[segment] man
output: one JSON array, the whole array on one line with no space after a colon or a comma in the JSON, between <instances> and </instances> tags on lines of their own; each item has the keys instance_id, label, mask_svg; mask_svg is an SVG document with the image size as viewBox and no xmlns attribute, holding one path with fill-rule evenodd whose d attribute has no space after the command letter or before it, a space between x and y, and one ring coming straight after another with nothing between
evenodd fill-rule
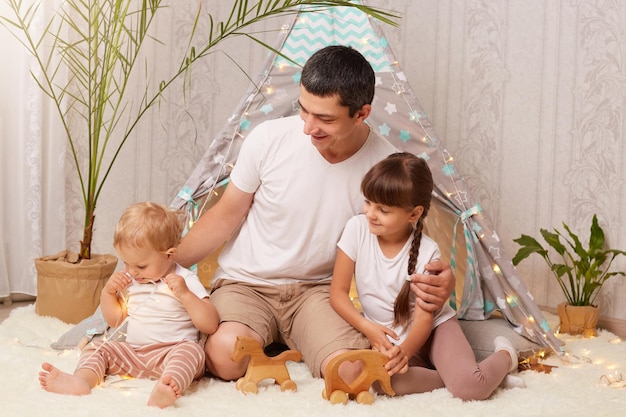
<instances>
[{"instance_id":1,"label":"man","mask_svg":"<svg viewBox=\"0 0 626 417\"><path fill-rule=\"evenodd\" d=\"M228 239L219 259L220 268L215 272L211 298L220 315L221 322L217 332L209 336L205 348L208 372L225 380L235 380L245 373L247 362L232 362L230 357L237 336L251 336L265 346L276 341L301 352L313 375L320 376L330 360L345 350L369 348L369 341L337 315L329 303L329 291L336 251L336 244L348 219L362 210L361 179L371 166L397 149L370 129L366 122L374 95L375 75L367 60L356 50L343 46L329 46L315 53L302 69L299 101L300 115L263 122L249 134L242 147L229 184L219 201L197 221L179 246L177 261L184 266L192 265L214 251ZM454 286L454 277L448 266L439 261L427 268L433 275L415 275L412 288L422 308L434 311L446 302ZM345 364L341 371L346 381L360 371L357 365ZM403 364L387 364L393 368Z\"/></svg>"}]
</instances>

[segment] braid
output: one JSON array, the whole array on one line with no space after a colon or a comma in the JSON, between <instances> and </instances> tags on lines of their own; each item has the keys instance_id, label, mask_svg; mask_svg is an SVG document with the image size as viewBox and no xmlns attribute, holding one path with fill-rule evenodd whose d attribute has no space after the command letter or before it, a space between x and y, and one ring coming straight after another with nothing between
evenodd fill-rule
<instances>
[{"instance_id":1,"label":"braid","mask_svg":"<svg viewBox=\"0 0 626 417\"><path fill-rule=\"evenodd\" d=\"M411 294L410 287L410 281L405 281L401 289L396 298L394 305L394 319L393 326L400 325L405 328L410 320L410 298ZM415 271L421 241L423 226L422 218L420 218L416 224L413 234L413 239L410 251L408 263L408 276L412 275Z\"/></svg>"}]
</instances>

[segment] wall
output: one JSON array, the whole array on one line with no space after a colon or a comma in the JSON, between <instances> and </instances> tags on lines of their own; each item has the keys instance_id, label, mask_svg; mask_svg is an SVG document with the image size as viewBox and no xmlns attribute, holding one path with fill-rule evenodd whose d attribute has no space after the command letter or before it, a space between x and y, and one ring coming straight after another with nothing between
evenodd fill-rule
<instances>
[{"instance_id":1,"label":"wall","mask_svg":"<svg viewBox=\"0 0 626 417\"><path fill-rule=\"evenodd\" d=\"M611 247L626 249L626 201L623 193L626 161L625 105L626 101L626 3L618 1L565 1L447 0L391 1L367 1L367 4L400 11L404 17L399 28L384 27L390 44L435 127L500 236L509 257L518 250L513 240L523 233L538 236L538 229L558 227L563 220L586 239L592 213L597 213ZM173 89L161 108L142 124L104 190L96 226L95 250L111 251L111 230L126 204L146 199L169 203L247 88L248 80L237 66L254 75L263 63L264 51L258 45L242 38L225 44L193 72L193 86L184 100L180 88ZM177 65L185 34L190 24L196 2L179 2L160 19L157 33L164 46L156 46L151 52L160 62L153 75L156 80ZM563 299L560 290L539 259L528 258L518 268L538 304L554 308ZM604 317L626 320L626 282L613 280L606 285L599 301ZM203 1L204 9L219 17L226 12L225 2ZM78 241L81 219L69 219L76 229L70 233L69 242ZM264 24L259 30L280 28L280 22ZM626 259L620 259L616 266L625 271ZM271 43L275 36L271 33L262 35ZM80 206L75 189L74 205Z\"/></svg>"}]
</instances>

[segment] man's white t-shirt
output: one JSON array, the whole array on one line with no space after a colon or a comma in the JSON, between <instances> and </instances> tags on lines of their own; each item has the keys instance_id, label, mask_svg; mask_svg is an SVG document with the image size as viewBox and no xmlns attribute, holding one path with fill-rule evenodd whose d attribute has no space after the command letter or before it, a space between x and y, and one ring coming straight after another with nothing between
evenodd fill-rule
<instances>
[{"instance_id":1,"label":"man's white t-shirt","mask_svg":"<svg viewBox=\"0 0 626 417\"><path fill-rule=\"evenodd\" d=\"M349 219L337 246L355 263L355 282L359 300L362 306L364 317L371 321L381 324L393 330L400 337L399 341L391 340L395 343L401 343L406 337L406 331L400 327L393 327L394 311L395 300L403 285L408 274L408 262L412 239L412 235L395 257L389 258L384 255L381 249L376 236L370 232L366 216L362 214ZM436 242L426 235L422 235L415 272L423 274L425 265L440 258L440 252ZM456 311L446 304L434 314L433 323L433 328L453 317ZM411 303L411 311L413 311L415 304L414 299Z\"/></svg>"},{"instance_id":2,"label":"man's white t-shirt","mask_svg":"<svg viewBox=\"0 0 626 417\"><path fill-rule=\"evenodd\" d=\"M299 115L263 122L247 136L241 148L237 162L231 174L231 182L242 191L256 194L246 219L226 244L218 260L220 267L214 276L256 284L277 285L308 281L330 280L336 254L336 244L347 220L362 211L364 200L360 190L361 177L376 163L397 149L387 141L371 131L364 145L351 157L344 161L332 164L322 157L303 130L304 125Z\"/></svg>"}]
</instances>

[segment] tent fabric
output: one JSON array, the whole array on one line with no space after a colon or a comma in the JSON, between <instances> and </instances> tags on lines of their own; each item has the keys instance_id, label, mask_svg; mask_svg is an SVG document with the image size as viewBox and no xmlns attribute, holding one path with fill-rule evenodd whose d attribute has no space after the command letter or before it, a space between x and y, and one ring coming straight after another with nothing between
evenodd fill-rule
<instances>
[{"instance_id":1,"label":"tent fabric","mask_svg":"<svg viewBox=\"0 0 626 417\"><path fill-rule=\"evenodd\" d=\"M376 76L376 92L368 125L400 149L413 153L427 160L434 177L433 205L426 220L426 232L440 244L444 258L450 262L459 283L451 302L461 320L485 320L498 310L519 334L562 355L562 343L558 340L501 246L499 236L489 223L479 203L473 199L449 152L443 146L393 54L378 22L356 8L334 7L322 12L317 11L297 14L282 30L274 47L280 54L270 52L254 86L249 89L171 205L188 213L190 226L225 185L241 145L249 131L265 119L298 114L298 98L301 67L312 53L325 46L335 44L349 45L360 51L374 68Z\"/></svg>"}]
</instances>

